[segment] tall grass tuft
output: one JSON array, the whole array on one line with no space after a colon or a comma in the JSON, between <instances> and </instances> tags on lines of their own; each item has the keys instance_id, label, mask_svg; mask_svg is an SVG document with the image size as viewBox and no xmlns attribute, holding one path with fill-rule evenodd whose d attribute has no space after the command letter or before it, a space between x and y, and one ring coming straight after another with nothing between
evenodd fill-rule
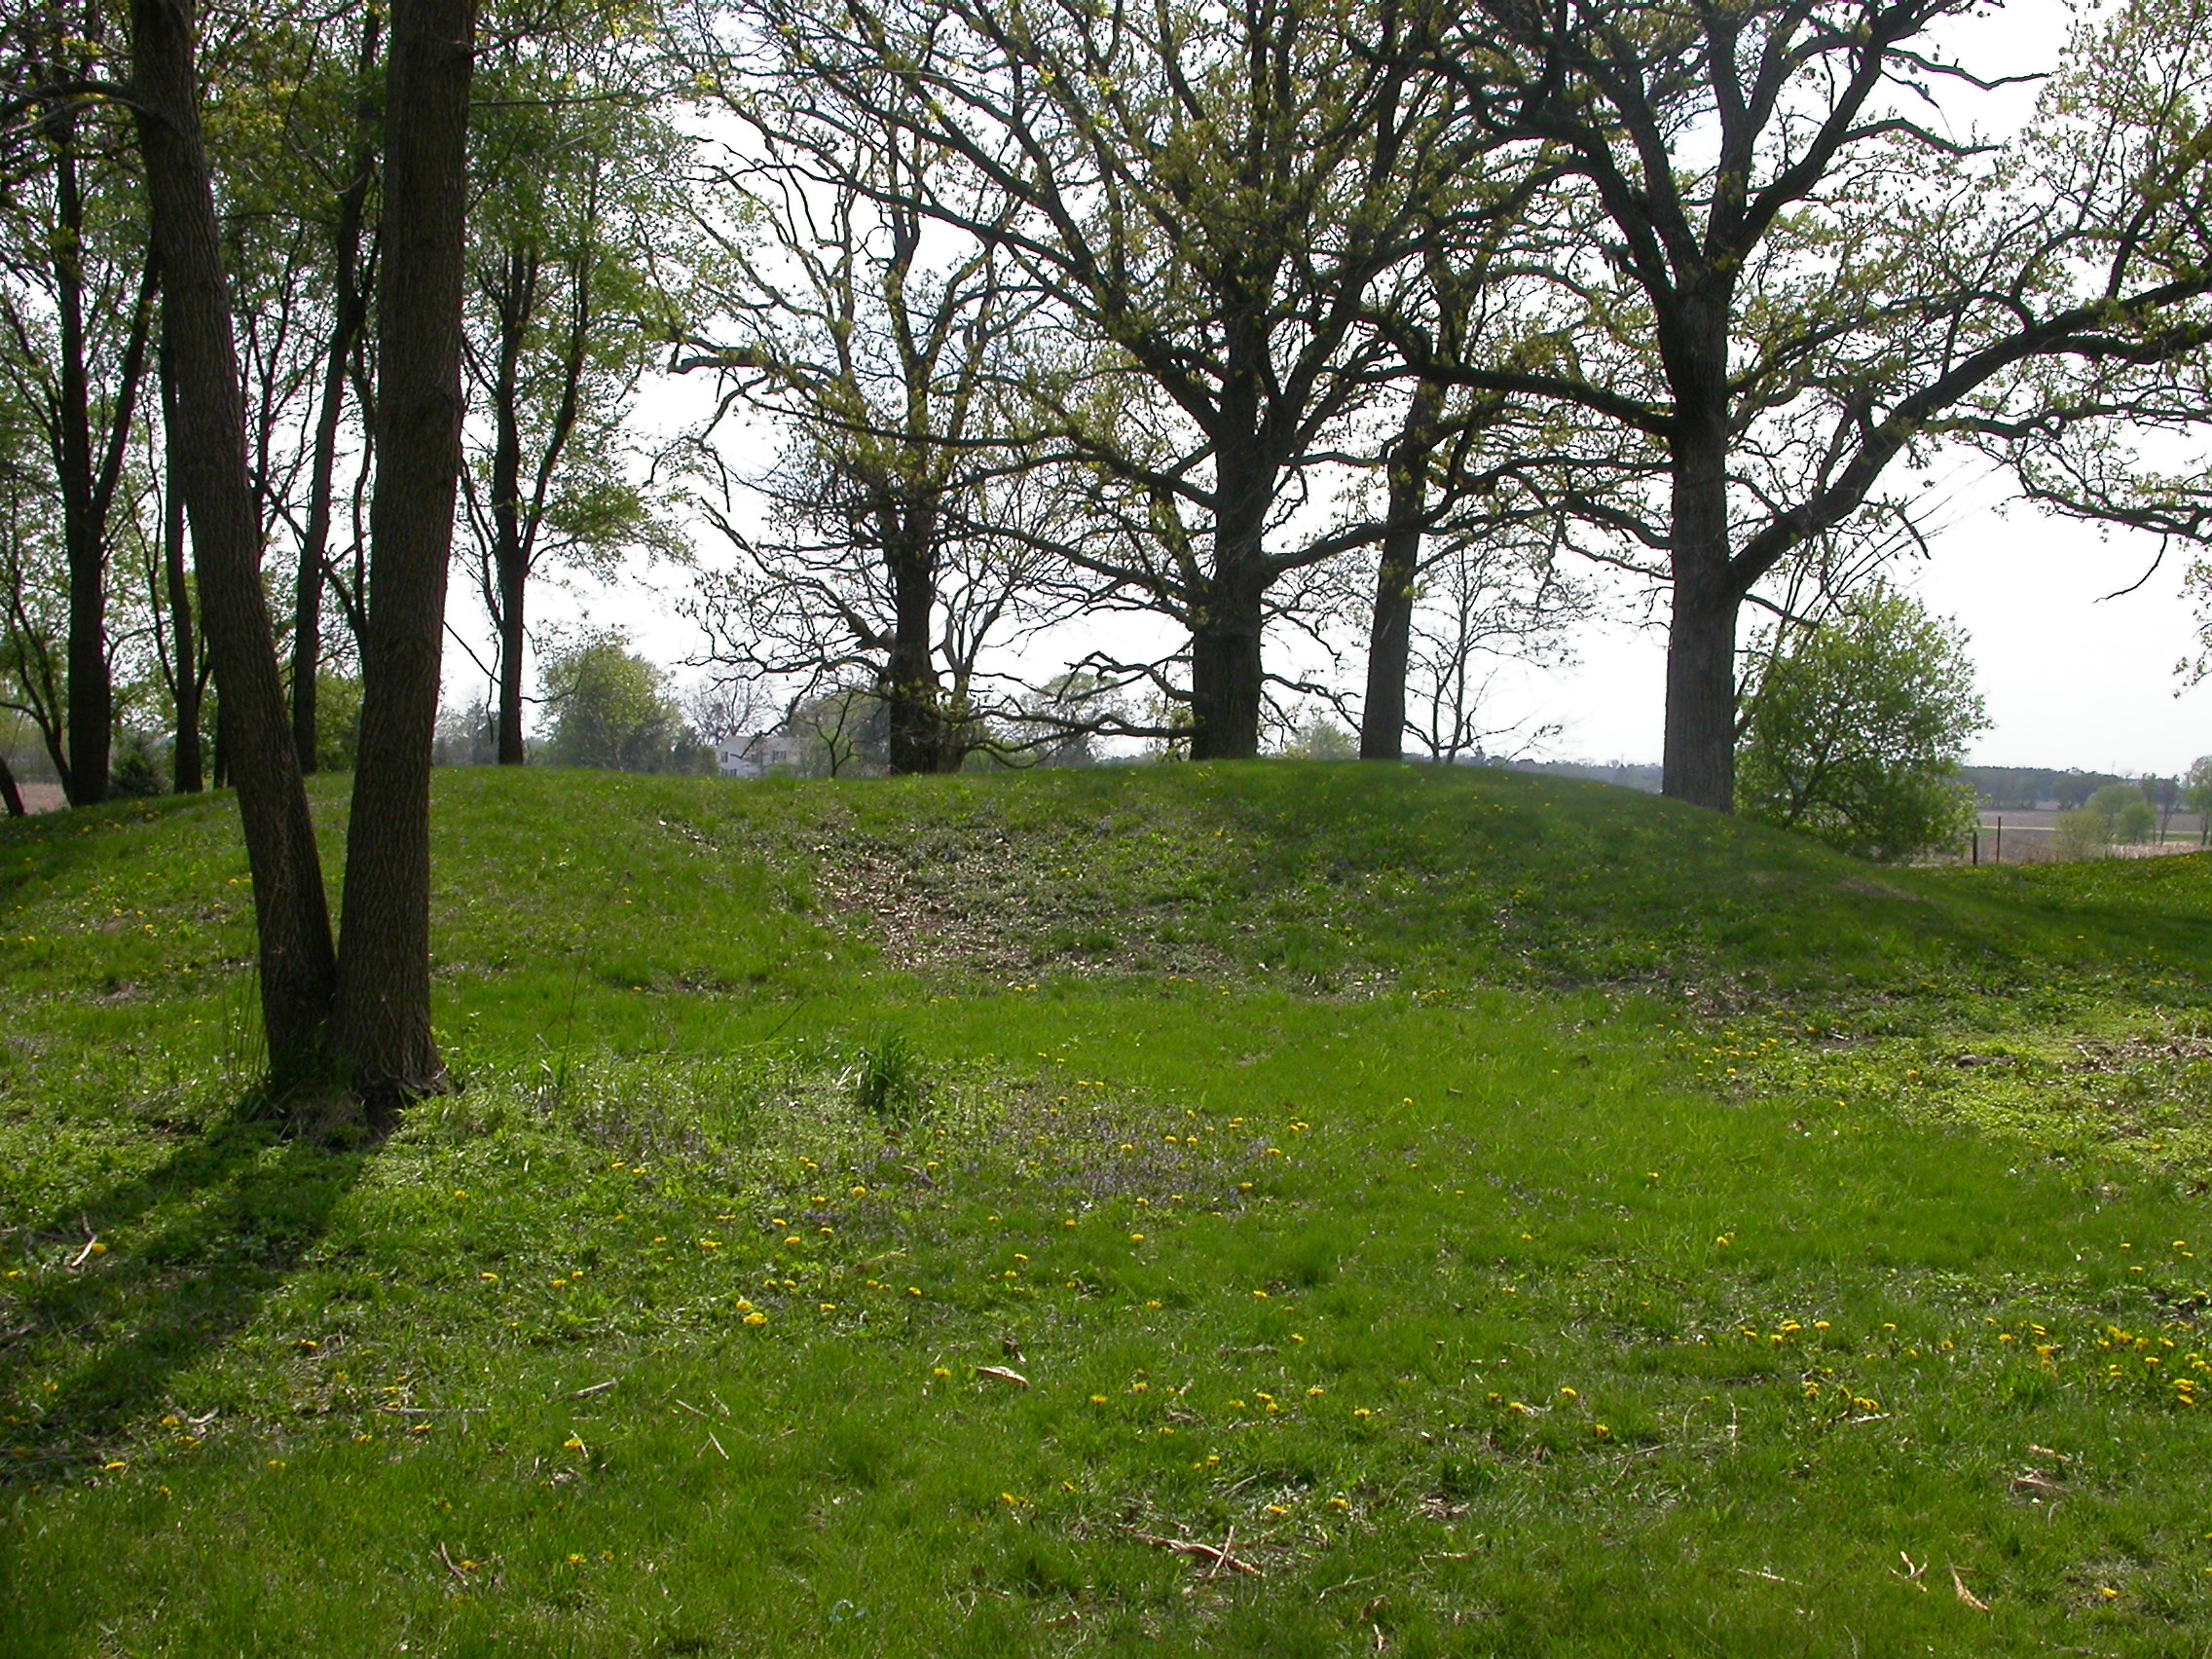
<instances>
[{"instance_id":1,"label":"tall grass tuft","mask_svg":"<svg viewBox=\"0 0 2212 1659\"><path fill-rule=\"evenodd\" d=\"M859 1047L844 1074L844 1083L858 1106L886 1124L908 1126L926 1114L931 1101L931 1090L924 1063L907 1035L894 1028L886 1028Z\"/></svg>"}]
</instances>

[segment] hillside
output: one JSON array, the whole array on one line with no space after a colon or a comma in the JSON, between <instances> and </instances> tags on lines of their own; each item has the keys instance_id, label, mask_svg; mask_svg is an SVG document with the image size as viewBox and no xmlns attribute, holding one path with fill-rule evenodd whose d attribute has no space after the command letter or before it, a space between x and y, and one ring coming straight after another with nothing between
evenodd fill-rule
<instances>
[{"instance_id":1,"label":"hillside","mask_svg":"<svg viewBox=\"0 0 2212 1659\"><path fill-rule=\"evenodd\" d=\"M820 786L492 771L440 773L436 800L438 1019L461 1087L373 1150L281 1141L253 1118L247 891L228 800L160 802L0 827L0 1652L2025 1652L2159 1653L2212 1613L2196 1397L2212 1294L2195 1260L2212 1168L2212 858L2002 870L1884 871L1628 791L1510 773L1267 763ZM326 849L342 844L343 779L317 792Z\"/></svg>"},{"instance_id":2,"label":"hillside","mask_svg":"<svg viewBox=\"0 0 2212 1659\"><path fill-rule=\"evenodd\" d=\"M524 1037L549 974L680 997L801 993L852 976L815 966L827 932L886 970L1119 978L1203 972L1308 993L1402 980L1419 986L1614 984L1761 991L1965 992L2127 976L2152 952L2178 964L2212 962L2212 859L2038 870L1877 870L1779 833L1625 791L1499 771L1275 763L1227 768L1165 767L826 785L461 769L437 774L436 952L461 1006ZM23 940L22 983L134 996L193 994L190 977L247 955L243 870L225 798L131 805L8 826L0 850L0 897ZM343 841L344 794L326 779L316 794L333 882ZM503 987L477 1007L480 981Z\"/></svg>"}]
</instances>

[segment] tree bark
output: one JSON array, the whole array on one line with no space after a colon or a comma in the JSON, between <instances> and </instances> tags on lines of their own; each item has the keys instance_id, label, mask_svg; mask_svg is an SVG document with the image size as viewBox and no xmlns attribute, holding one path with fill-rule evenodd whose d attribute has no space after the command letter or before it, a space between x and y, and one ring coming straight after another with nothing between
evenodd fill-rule
<instances>
[{"instance_id":1,"label":"tree bark","mask_svg":"<svg viewBox=\"0 0 2212 1659\"><path fill-rule=\"evenodd\" d=\"M83 257L84 201L77 169L76 118L66 107L55 118L56 232L55 264L58 356L57 466L69 588L66 658L68 762L61 775L71 805L92 805L108 798L113 717L112 666L105 627L108 553L107 518L124 461L151 322L154 272L149 260L128 330L104 454L95 461L86 335Z\"/></svg>"},{"instance_id":2,"label":"tree bark","mask_svg":"<svg viewBox=\"0 0 2212 1659\"><path fill-rule=\"evenodd\" d=\"M460 461L461 318L467 171L467 123L475 15L474 0L397 0L391 11L386 107L386 167L379 282L378 473L373 497L363 710L350 830L337 1008L338 1041L373 1123L387 1121L404 1100L445 1087L430 1020L428 942L428 798L448 566Z\"/></svg>"},{"instance_id":3,"label":"tree bark","mask_svg":"<svg viewBox=\"0 0 2212 1659\"><path fill-rule=\"evenodd\" d=\"M1261 640L1265 593L1272 574L1267 567L1263 536L1275 487L1274 471L1261 457L1256 440L1222 442L1217 455L1213 571L1192 621L1192 758L1197 759L1246 759L1258 756L1263 682Z\"/></svg>"},{"instance_id":4,"label":"tree bark","mask_svg":"<svg viewBox=\"0 0 2212 1659\"><path fill-rule=\"evenodd\" d=\"M59 443L57 459L69 589L66 655L68 765L62 772L63 791L72 805L97 804L108 796L112 697L105 627L105 528L94 521L89 373L86 355L82 241L84 230L83 203L77 169L75 115L65 109L55 121L56 213L55 297L58 343Z\"/></svg>"},{"instance_id":5,"label":"tree bark","mask_svg":"<svg viewBox=\"0 0 2212 1659\"><path fill-rule=\"evenodd\" d=\"M15 777L5 756L0 754L0 803L4 803L7 815L16 818L26 817L26 810Z\"/></svg>"},{"instance_id":6,"label":"tree bark","mask_svg":"<svg viewBox=\"0 0 2212 1659\"><path fill-rule=\"evenodd\" d=\"M317 677L322 651L321 613L325 589L337 447L350 362L366 317L366 299L358 267L367 196L376 162L375 107L366 91L379 50L380 32L377 13L372 7L364 14L358 71L364 94L358 110L352 171L339 197L332 247L336 290L311 469L309 518L296 577L292 667L292 732L299 768L310 775L317 769Z\"/></svg>"},{"instance_id":7,"label":"tree bark","mask_svg":"<svg viewBox=\"0 0 2212 1659\"><path fill-rule=\"evenodd\" d=\"M1663 793L1722 813L1732 812L1736 726L1735 655L1737 618L1743 595L1731 572L1726 483L1726 439L1717 423L1685 423L1675 443L1672 511L1672 610L1667 660Z\"/></svg>"},{"instance_id":8,"label":"tree bark","mask_svg":"<svg viewBox=\"0 0 2212 1659\"><path fill-rule=\"evenodd\" d=\"M1387 515L1377 573L1360 740L1360 758L1396 761L1403 757L1411 630L1427 496L1427 466L1436 442L1435 425L1443 406L1443 387L1425 381L1416 391L1389 461Z\"/></svg>"},{"instance_id":9,"label":"tree bark","mask_svg":"<svg viewBox=\"0 0 2212 1659\"><path fill-rule=\"evenodd\" d=\"M324 892L312 819L286 730L282 688L259 571L259 520L248 472L242 390L211 187L200 128L192 18L186 0L131 0L134 107L178 405L172 452L191 522L203 611L220 697L223 757L236 778L256 903L263 1009L272 1083L281 1089L320 1072L334 969Z\"/></svg>"},{"instance_id":10,"label":"tree bark","mask_svg":"<svg viewBox=\"0 0 2212 1659\"><path fill-rule=\"evenodd\" d=\"M1676 407L1671 440L1670 565L1673 605L1668 647L1662 793L1721 813L1732 813L1736 730L1735 653L1737 615L1745 592L1734 574L1728 505L1729 412L1728 352L1734 305L1728 274L1709 272L1692 290L1677 296L1657 319L1658 344Z\"/></svg>"},{"instance_id":11,"label":"tree bark","mask_svg":"<svg viewBox=\"0 0 2212 1659\"><path fill-rule=\"evenodd\" d=\"M1218 565L1201 619L1193 629L1192 711L1193 722L1191 753L1193 759L1243 759L1257 756L1263 685L1261 642L1264 587L1256 572L1241 567L1225 573Z\"/></svg>"},{"instance_id":12,"label":"tree bark","mask_svg":"<svg viewBox=\"0 0 2212 1659\"><path fill-rule=\"evenodd\" d=\"M895 775L957 771L956 734L949 729L931 643L936 611L935 525L894 512L886 516L901 520L901 545L892 549L886 562L893 601L893 637L880 683L888 723L888 770Z\"/></svg>"},{"instance_id":13,"label":"tree bark","mask_svg":"<svg viewBox=\"0 0 2212 1659\"><path fill-rule=\"evenodd\" d=\"M535 309L538 270L535 258L517 248L509 252L499 296L500 341L493 391L495 441L491 485L491 505L494 528L494 576L498 600L496 615L499 652L499 701L497 718L498 763L522 766L526 759L523 726L523 660L526 643L525 607L529 568L522 518L520 372L526 333Z\"/></svg>"},{"instance_id":14,"label":"tree bark","mask_svg":"<svg viewBox=\"0 0 2212 1659\"><path fill-rule=\"evenodd\" d=\"M166 593L170 619L171 664L169 678L176 721L172 760L172 784L176 793L199 793L204 789L201 731L202 682L190 585L186 569L186 504L176 485L184 464L178 450L179 417L167 313L165 307L159 372L165 441L165 471L169 482L164 500L163 559Z\"/></svg>"}]
</instances>

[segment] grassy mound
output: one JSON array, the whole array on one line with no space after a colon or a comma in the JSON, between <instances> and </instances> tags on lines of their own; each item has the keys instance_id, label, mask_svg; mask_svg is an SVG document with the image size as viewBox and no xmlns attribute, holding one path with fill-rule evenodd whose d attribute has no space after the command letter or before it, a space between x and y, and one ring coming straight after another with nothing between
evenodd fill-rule
<instances>
[{"instance_id":1,"label":"grassy mound","mask_svg":"<svg viewBox=\"0 0 2212 1659\"><path fill-rule=\"evenodd\" d=\"M421 1107L373 1154L284 1143L237 1112L252 1079L249 905L227 800L121 807L0 828L0 1652L2177 1652L2212 1609L2197 1388L2212 1387L2197 1240L2212 1163L2212 860L1995 871L1875 871L1765 831L1615 791L1505 774L1272 764L817 787L493 772L441 774L436 800L439 1021L462 1090ZM343 796L317 799L328 847L341 844Z\"/></svg>"}]
</instances>

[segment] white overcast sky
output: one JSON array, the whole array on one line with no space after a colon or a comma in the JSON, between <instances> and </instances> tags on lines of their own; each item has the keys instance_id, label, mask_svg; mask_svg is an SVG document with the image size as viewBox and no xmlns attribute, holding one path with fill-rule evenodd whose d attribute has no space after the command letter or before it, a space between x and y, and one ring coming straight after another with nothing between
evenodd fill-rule
<instances>
[{"instance_id":1,"label":"white overcast sky","mask_svg":"<svg viewBox=\"0 0 2212 1659\"><path fill-rule=\"evenodd\" d=\"M2173 773L2212 750L2212 684L2191 689L2175 669L2197 648L2194 604L2182 585L2187 553L2174 551L2144 580L2160 551L2152 538L2056 520L2005 502L1988 479L1964 472L1943 480L1930 557L1899 567L1894 576L1967 630L1992 723L1970 756L1983 763ZM1583 628L1569 666L1502 675L1496 688L1504 718L1559 730L1538 752L1559 759L1653 761L1662 741L1663 629L1616 621ZM538 621L623 625L645 652L674 667L696 647L697 635L675 614L683 571L631 570L616 588L540 586L533 608ZM1962 58L1984 75L2051 68L2059 55L2070 12L2064 0L2015 0L2002 11L1959 26L1952 40ZM2024 120L2032 94L2012 93L1981 101L1973 117L1987 133ZM451 615L457 630L481 641L480 607L457 568ZM482 682L465 654L448 652L448 700L465 703ZM652 394L647 410L657 424L673 420L690 396Z\"/></svg>"}]
</instances>

